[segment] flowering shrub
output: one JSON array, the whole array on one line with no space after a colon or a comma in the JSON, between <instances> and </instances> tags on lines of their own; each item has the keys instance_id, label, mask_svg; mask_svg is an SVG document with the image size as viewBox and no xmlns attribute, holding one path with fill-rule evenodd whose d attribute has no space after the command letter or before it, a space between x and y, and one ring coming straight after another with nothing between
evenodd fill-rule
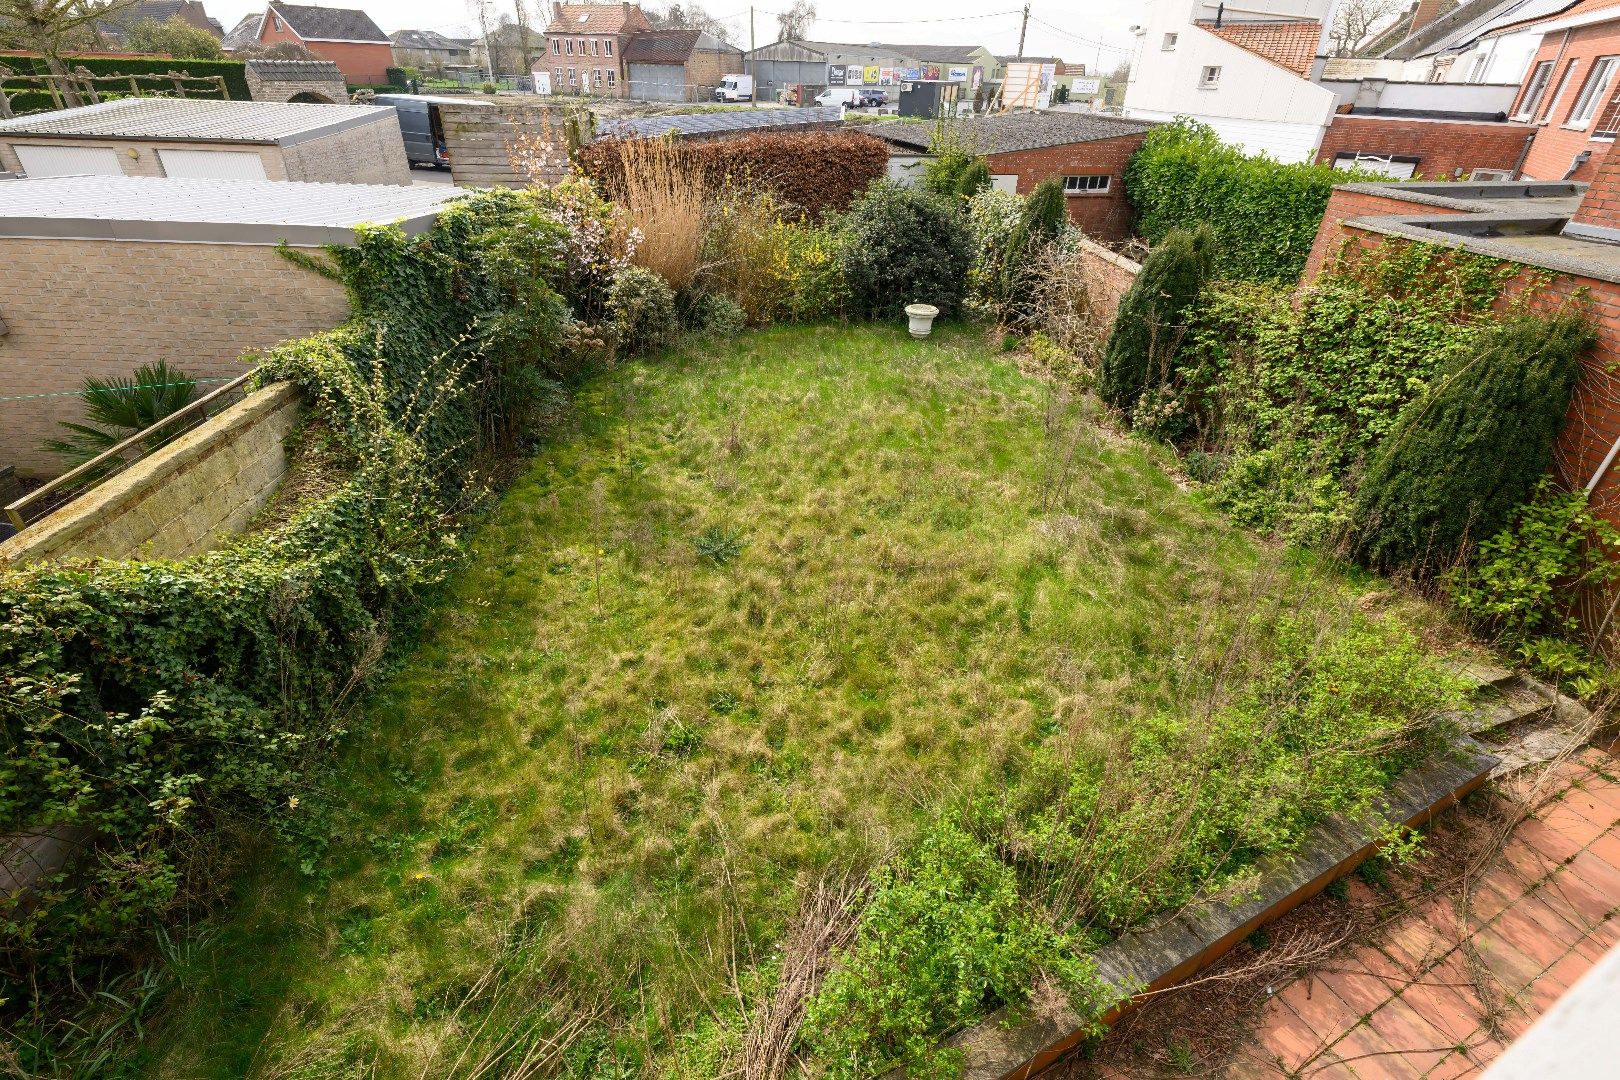
<instances>
[{"instance_id":1,"label":"flowering shrub","mask_svg":"<svg viewBox=\"0 0 1620 1080\"><path fill-rule=\"evenodd\" d=\"M842 315L848 297L836 251L840 234L835 226L799 223L772 194L729 188L712 208L704 245L702 283L705 288L723 293L739 305L752 326L776 321L804 321Z\"/></svg>"},{"instance_id":2,"label":"flowering shrub","mask_svg":"<svg viewBox=\"0 0 1620 1080\"><path fill-rule=\"evenodd\" d=\"M594 323L600 320L608 290L616 274L631 263L643 239L640 229L631 224L622 210L601 197L588 179L572 174L554 186L535 186L527 192L537 207L559 227L560 274L551 283L570 304L579 320Z\"/></svg>"}]
</instances>

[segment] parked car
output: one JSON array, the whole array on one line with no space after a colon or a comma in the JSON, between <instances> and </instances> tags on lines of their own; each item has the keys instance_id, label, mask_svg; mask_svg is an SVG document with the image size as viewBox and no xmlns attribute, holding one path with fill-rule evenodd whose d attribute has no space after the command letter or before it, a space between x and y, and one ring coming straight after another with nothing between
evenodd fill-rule
<instances>
[{"instance_id":1,"label":"parked car","mask_svg":"<svg viewBox=\"0 0 1620 1080\"><path fill-rule=\"evenodd\" d=\"M723 76L720 83L714 91L714 101L734 102L753 101L754 81L750 75L728 74Z\"/></svg>"},{"instance_id":2,"label":"parked car","mask_svg":"<svg viewBox=\"0 0 1620 1080\"><path fill-rule=\"evenodd\" d=\"M856 88L829 88L824 90L814 98L815 105L828 106L841 105L849 107L860 107L862 91Z\"/></svg>"},{"instance_id":3,"label":"parked car","mask_svg":"<svg viewBox=\"0 0 1620 1080\"><path fill-rule=\"evenodd\" d=\"M886 91L871 88L860 90L859 106L863 107L880 108L888 103Z\"/></svg>"}]
</instances>

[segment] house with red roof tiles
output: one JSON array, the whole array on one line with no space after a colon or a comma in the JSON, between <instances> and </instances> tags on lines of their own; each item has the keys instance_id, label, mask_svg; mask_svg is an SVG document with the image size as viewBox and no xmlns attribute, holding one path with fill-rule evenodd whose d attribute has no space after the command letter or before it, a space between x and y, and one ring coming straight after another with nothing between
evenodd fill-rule
<instances>
[{"instance_id":1,"label":"house with red roof tiles","mask_svg":"<svg viewBox=\"0 0 1620 1080\"><path fill-rule=\"evenodd\" d=\"M550 70L552 93L589 94L623 97L629 94L629 75L624 53L633 35L650 31L652 27L639 6L632 3L567 3L553 2L552 18L545 30L545 57L535 62L536 70Z\"/></svg>"},{"instance_id":2,"label":"house with red roof tiles","mask_svg":"<svg viewBox=\"0 0 1620 1080\"><path fill-rule=\"evenodd\" d=\"M1313 81L1319 58L1324 57L1331 0L1283 0L1246 10L1234 4L1148 0L1144 23L1134 28L1136 36L1124 106L1128 118L1165 121L1185 114L1211 126L1227 142L1286 161L1312 160L1339 103L1337 94Z\"/></svg>"}]
</instances>

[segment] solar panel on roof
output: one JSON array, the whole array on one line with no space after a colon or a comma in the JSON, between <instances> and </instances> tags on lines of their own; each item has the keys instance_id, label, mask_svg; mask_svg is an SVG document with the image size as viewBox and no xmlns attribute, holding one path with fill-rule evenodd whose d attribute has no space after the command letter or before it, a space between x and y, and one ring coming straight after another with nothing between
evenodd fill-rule
<instances>
[{"instance_id":1,"label":"solar panel on roof","mask_svg":"<svg viewBox=\"0 0 1620 1080\"><path fill-rule=\"evenodd\" d=\"M714 113L684 114L614 120L603 124L600 130L604 135L626 137L657 137L672 131L681 135L693 135L729 131L741 131L837 121L842 117L840 107L817 107L808 108L740 109Z\"/></svg>"}]
</instances>

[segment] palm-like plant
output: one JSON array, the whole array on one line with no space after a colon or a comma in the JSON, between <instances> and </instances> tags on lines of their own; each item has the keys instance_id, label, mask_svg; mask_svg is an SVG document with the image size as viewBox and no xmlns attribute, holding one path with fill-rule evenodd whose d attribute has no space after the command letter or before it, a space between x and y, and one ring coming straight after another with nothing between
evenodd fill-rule
<instances>
[{"instance_id":1,"label":"palm-like plant","mask_svg":"<svg viewBox=\"0 0 1620 1080\"><path fill-rule=\"evenodd\" d=\"M193 400L198 385L193 377L163 361L139 366L131 378L105 380L92 377L84 379L82 394L85 402L87 423L60 422L69 433L65 438L49 440L42 445L45 450L62 455L73 465L83 464L139 432L149 429ZM147 442L152 450L172 433L158 429Z\"/></svg>"}]
</instances>

